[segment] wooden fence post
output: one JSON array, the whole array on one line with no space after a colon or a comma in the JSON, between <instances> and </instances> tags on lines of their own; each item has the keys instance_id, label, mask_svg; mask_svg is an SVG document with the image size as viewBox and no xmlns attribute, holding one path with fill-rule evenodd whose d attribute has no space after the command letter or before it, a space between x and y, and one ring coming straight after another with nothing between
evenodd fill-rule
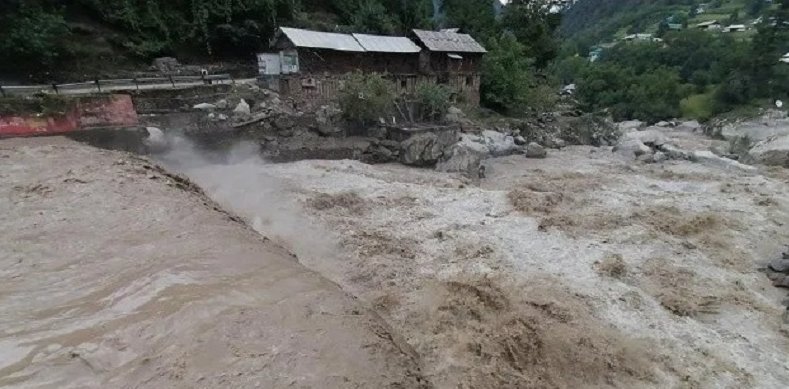
<instances>
[{"instance_id":1,"label":"wooden fence post","mask_svg":"<svg viewBox=\"0 0 789 389\"><path fill-rule=\"evenodd\" d=\"M100 84L99 79L95 79L95 83L98 91L99 93L103 92L101 90L101 88Z\"/></svg>"},{"instance_id":2,"label":"wooden fence post","mask_svg":"<svg viewBox=\"0 0 789 389\"><path fill-rule=\"evenodd\" d=\"M57 85L58 84L53 83L52 86L53 90L55 91L56 95L59 95L59 91Z\"/></svg>"},{"instance_id":3,"label":"wooden fence post","mask_svg":"<svg viewBox=\"0 0 789 389\"><path fill-rule=\"evenodd\" d=\"M169 75L169 79L171 83L173 88L175 88L175 83L172 75Z\"/></svg>"},{"instance_id":4,"label":"wooden fence post","mask_svg":"<svg viewBox=\"0 0 789 389\"><path fill-rule=\"evenodd\" d=\"M6 93L2 86L0 86L0 94L3 96L1 97L6 97Z\"/></svg>"}]
</instances>

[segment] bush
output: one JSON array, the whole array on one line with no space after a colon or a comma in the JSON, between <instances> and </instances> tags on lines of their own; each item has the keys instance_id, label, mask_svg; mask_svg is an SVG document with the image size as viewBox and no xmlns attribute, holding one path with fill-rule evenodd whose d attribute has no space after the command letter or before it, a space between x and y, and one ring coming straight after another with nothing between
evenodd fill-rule
<instances>
[{"instance_id":1,"label":"bush","mask_svg":"<svg viewBox=\"0 0 789 389\"><path fill-rule=\"evenodd\" d=\"M50 68L55 65L58 59L67 53L64 46L70 32L62 15L58 13L50 13L39 7L35 6L22 5L18 12L0 16L0 51L2 55L0 59L0 68L13 69L23 69L27 67L40 68Z\"/></svg>"},{"instance_id":2,"label":"bush","mask_svg":"<svg viewBox=\"0 0 789 389\"><path fill-rule=\"evenodd\" d=\"M374 123L380 118L388 118L393 111L395 99L395 93L391 83L380 75L375 73L369 74L357 72L348 75L340 92L339 104L344 116L348 121L361 125L368 125Z\"/></svg>"},{"instance_id":3,"label":"bush","mask_svg":"<svg viewBox=\"0 0 789 389\"><path fill-rule=\"evenodd\" d=\"M700 94L692 95L680 101L680 107L683 117L694 119L701 121L707 121L715 114L713 96L710 92L705 94Z\"/></svg>"},{"instance_id":4,"label":"bush","mask_svg":"<svg viewBox=\"0 0 789 389\"><path fill-rule=\"evenodd\" d=\"M528 108L543 109L549 107L555 100L555 92L546 82L536 79L535 74L534 61L527 56L525 46L519 43L513 36L506 34L499 39L494 39L489 42L488 47L489 51L483 60L481 94L483 105L503 113L516 114L521 112Z\"/></svg>"},{"instance_id":5,"label":"bush","mask_svg":"<svg viewBox=\"0 0 789 389\"><path fill-rule=\"evenodd\" d=\"M416 95L416 100L420 113L421 120L441 120L446 114L451 104L450 101L452 95L452 91L444 85L430 84L422 84L417 88Z\"/></svg>"}]
</instances>

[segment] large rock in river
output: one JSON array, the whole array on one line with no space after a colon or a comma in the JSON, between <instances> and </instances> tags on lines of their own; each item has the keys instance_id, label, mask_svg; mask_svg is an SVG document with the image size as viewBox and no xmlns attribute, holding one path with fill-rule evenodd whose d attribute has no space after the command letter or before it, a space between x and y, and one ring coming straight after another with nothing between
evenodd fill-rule
<instances>
[{"instance_id":1,"label":"large rock in river","mask_svg":"<svg viewBox=\"0 0 789 389\"><path fill-rule=\"evenodd\" d=\"M781 166L789 168L789 135L783 135L770 137L756 144L749 152L749 157L753 162L773 166Z\"/></svg>"}]
</instances>

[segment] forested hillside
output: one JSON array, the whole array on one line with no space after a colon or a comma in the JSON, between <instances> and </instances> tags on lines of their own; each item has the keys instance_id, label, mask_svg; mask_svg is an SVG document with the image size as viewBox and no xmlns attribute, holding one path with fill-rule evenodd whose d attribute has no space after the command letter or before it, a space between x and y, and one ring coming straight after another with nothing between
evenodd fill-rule
<instances>
[{"instance_id":1,"label":"forested hillside","mask_svg":"<svg viewBox=\"0 0 789 389\"><path fill-rule=\"evenodd\" d=\"M148 60L156 56L174 55L210 58L246 57L258 50L265 49L277 26L286 25L330 31L351 31L389 34L402 33L414 28L429 28L444 24L462 27L475 33L492 33L495 29L493 0L202 0L3 0L0 4L0 47L5 55L0 60L2 70L29 69L30 64L42 68L57 68L70 59L92 57L113 60L112 56L121 56L130 60ZM439 6L437 14L434 9L434 3Z\"/></svg>"},{"instance_id":2,"label":"forested hillside","mask_svg":"<svg viewBox=\"0 0 789 389\"><path fill-rule=\"evenodd\" d=\"M582 0L566 13L560 30L563 46L561 58L556 62L554 73L562 83L577 83L579 101L588 110L606 110L617 119L635 118L652 121L681 116L703 120L735 108L758 104L764 105L789 97L789 65L778 60L789 51L789 0L720 0L703 2L695 0ZM698 28L697 23L717 20L721 26L709 30ZM727 31L728 25L738 25L739 30Z\"/></svg>"},{"instance_id":3,"label":"forested hillside","mask_svg":"<svg viewBox=\"0 0 789 389\"><path fill-rule=\"evenodd\" d=\"M551 109L561 84L576 83L580 107L590 111L604 111L619 119L658 120L682 115L704 119L739 106L789 97L789 65L778 61L789 49L789 0L581 0L563 14L549 12L544 0L512 0L504 9L497 0L2 0L0 10L0 78L44 82L79 80L116 75L123 69L145 69L153 57L174 56L187 63L210 63L233 60L253 66L255 53L266 49L277 27L284 25L327 31L403 34L414 28L458 27L476 37L489 51L482 68L482 101L485 106L513 116L527 111ZM696 23L718 19L722 25L741 24L746 31L731 33L698 30ZM647 39L625 40L626 35L649 34Z\"/></svg>"}]
</instances>

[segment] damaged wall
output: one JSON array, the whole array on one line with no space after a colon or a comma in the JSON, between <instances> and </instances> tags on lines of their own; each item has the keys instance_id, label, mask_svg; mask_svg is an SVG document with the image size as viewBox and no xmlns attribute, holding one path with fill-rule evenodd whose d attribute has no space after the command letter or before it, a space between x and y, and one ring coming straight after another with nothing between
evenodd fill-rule
<instances>
[{"instance_id":1,"label":"damaged wall","mask_svg":"<svg viewBox=\"0 0 789 389\"><path fill-rule=\"evenodd\" d=\"M15 137L58 134L87 129L115 127L129 127L138 125L139 121L131 97L127 95L108 95L77 98L67 102L67 106L62 112L47 114L43 114L39 112L0 114L0 137Z\"/></svg>"}]
</instances>

